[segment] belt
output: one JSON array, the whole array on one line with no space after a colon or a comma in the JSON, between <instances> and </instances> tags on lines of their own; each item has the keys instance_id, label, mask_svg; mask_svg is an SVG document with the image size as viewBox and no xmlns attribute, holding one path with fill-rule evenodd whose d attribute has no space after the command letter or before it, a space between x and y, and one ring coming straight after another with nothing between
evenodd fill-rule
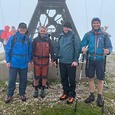
<instances>
[{"instance_id":1,"label":"belt","mask_svg":"<svg viewBox=\"0 0 115 115\"><path fill-rule=\"evenodd\" d=\"M89 56L94 56L95 54L93 53L89 53ZM105 56L102 54L97 54L95 55L98 56Z\"/></svg>"},{"instance_id":2,"label":"belt","mask_svg":"<svg viewBox=\"0 0 115 115\"><path fill-rule=\"evenodd\" d=\"M28 55L26 54L11 54L11 56L15 56L24 57Z\"/></svg>"},{"instance_id":3,"label":"belt","mask_svg":"<svg viewBox=\"0 0 115 115\"><path fill-rule=\"evenodd\" d=\"M33 56L36 57L39 59L45 58L49 58L49 56Z\"/></svg>"}]
</instances>

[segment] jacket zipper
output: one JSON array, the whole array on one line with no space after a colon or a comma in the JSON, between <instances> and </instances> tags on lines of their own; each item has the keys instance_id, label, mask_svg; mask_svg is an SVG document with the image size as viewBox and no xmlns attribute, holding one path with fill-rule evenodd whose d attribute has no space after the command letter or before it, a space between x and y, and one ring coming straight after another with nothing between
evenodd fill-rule
<instances>
[{"instance_id":1,"label":"jacket zipper","mask_svg":"<svg viewBox=\"0 0 115 115\"><path fill-rule=\"evenodd\" d=\"M96 60L96 49L98 45L97 43L98 41L98 37L99 36L95 35L95 42L94 55L94 60Z\"/></svg>"}]
</instances>

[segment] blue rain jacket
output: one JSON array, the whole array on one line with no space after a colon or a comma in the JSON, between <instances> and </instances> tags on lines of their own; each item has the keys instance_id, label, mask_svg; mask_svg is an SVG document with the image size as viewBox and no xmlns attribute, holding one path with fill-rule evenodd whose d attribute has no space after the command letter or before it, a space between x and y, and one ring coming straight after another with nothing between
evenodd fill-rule
<instances>
[{"instance_id":1,"label":"blue rain jacket","mask_svg":"<svg viewBox=\"0 0 115 115\"><path fill-rule=\"evenodd\" d=\"M88 46L88 52L87 50L89 57L89 59L92 60L103 60L104 58L104 48L110 49L109 50L109 55L112 51L112 46L111 41L108 34L104 32L100 29L97 31L97 35L96 32L95 34L93 30L91 31L90 31L84 35L81 46L83 47L81 48Z\"/></svg>"},{"instance_id":2,"label":"blue rain jacket","mask_svg":"<svg viewBox=\"0 0 115 115\"><path fill-rule=\"evenodd\" d=\"M21 34L18 32L16 32L16 34L10 37L6 45L6 51L5 49L6 53L6 62L11 64L11 68L12 67L23 69L28 67L28 63L31 61L32 49L32 40L26 35ZM13 39L14 41L14 36L16 36L16 40L14 44L14 46L12 46L13 42L14 42Z\"/></svg>"}]
</instances>

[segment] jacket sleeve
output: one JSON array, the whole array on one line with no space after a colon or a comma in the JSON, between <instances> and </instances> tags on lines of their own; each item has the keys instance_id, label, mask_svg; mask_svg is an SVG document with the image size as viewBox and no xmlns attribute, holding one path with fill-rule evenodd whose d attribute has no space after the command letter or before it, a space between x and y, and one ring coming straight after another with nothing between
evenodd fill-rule
<instances>
[{"instance_id":1,"label":"jacket sleeve","mask_svg":"<svg viewBox=\"0 0 115 115\"><path fill-rule=\"evenodd\" d=\"M111 53L113 48L112 45L111 41L108 34L107 36L106 34L105 44L105 48L109 49L109 55Z\"/></svg>"},{"instance_id":2,"label":"jacket sleeve","mask_svg":"<svg viewBox=\"0 0 115 115\"><path fill-rule=\"evenodd\" d=\"M5 53L6 55L6 62L9 63L10 63L11 59L11 53L12 47L11 49L12 44L13 36L11 36L8 41L6 45Z\"/></svg>"},{"instance_id":3,"label":"jacket sleeve","mask_svg":"<svg viewBox=\"0 0 115 115\"><path fill-rule=\"evenodd\" d=\"M29 45L28 43L29 47L28 58L28 62L31 62L32 60L32 40L33 39L29 38Z\"/></svg>"},{"instance_id":4,"label":"jacket sleeve","mask_svg":"<svg viewBox=\"0 0 115 115\"><path fill-rule=\"evenodd\" d=\"M60 35L58 39L56 42L54 48L55 46L55 50L54 59L57 60L58 60L59 56L58 56L60 48L59 43L59 41L61 37Z\"/></svg>"},{"instance_id":5,"label":"jacket sleeve","mask_svg":"<svg viewBox=\"0 0 115 115\"><path fill-rule=\"evenodd\" d=\"M80 52L81 42L80 37L74 34L74 61L78 62L78 60Z\"/></svg>"},{"instance_id":6,"label":"jacket sleeve","mask_svg":"<svg viewBox=\"0 0 115 115\"><path fill-rule=\"evenodd\" d=\"M5 32L3 31L1 35L1 39L5 39Z\"/></svg>"},{"instance_id":7,"label":"jacket sleeve","mask_svg":"<svg viewBox=\"0 0 115 115\"><path fill-rule=\"evenodd\" d=\"M88 44L88 38L89 40L88 35L89 37L88 33L86 33L83 38L81 44L81 50L84 46L85 48Z\"/></svg>"},{"instance_id":8,"label":"jacket sleeve","mask_svg":"<svg viewBox=\"0 0 115 115\"><path fill-rule=\"evenodd\" d=\"M34 59L35 55L36 43L36 38L35 38L32 43L32 61Z\"/></svg>"}]
</instances>

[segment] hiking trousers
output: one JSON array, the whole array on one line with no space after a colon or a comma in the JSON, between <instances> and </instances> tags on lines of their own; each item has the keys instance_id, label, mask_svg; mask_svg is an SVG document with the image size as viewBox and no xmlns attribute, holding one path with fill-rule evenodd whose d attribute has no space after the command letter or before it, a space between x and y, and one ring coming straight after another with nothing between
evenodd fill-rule
<instances>
[{"instance_id":1,"label":"hiking trousers","mask_svg":"<svg viewBox=\"0 0 115 115\"><path fill-rule=\"evenodd\" d=\"M42 82L40 83L44 86L46 86L47 79L49 66L47 65L44 66L34 65L34 85L36 86L41 85L38 83Z\"/></svg>"},{"instance_id":2,"label":"hiking trousers","mask_svg":"<svg viewBox=\"0 0 115 115\"><path fill-rule=\"evenodd\" d=\"M8 85L8 94L6 94L10 97L12 97L14 93L15 87L16 89L16 83L17 75L19 72L19 94L20 96L24 96L25 94L25 92L27 84L27 73L28 69L27 68L21 69L12 67L11 66L9 70Z\"/></svg>"},{"instance_id":3,"label":"hiking trousers","mask_svg":"<svg viewBox=\"0 0 115 115\"><path fill-rule=\"evenodd\" d=\"M75 81L76 77L76 67L71 66L71 64L67 64L59 62L60 72L61 78L61 82L63 87L63 91L65 95L66 94L70 97L75 97L76 95L75 88L76 90L76 79Z\"/></svg>"}]
</instances>

